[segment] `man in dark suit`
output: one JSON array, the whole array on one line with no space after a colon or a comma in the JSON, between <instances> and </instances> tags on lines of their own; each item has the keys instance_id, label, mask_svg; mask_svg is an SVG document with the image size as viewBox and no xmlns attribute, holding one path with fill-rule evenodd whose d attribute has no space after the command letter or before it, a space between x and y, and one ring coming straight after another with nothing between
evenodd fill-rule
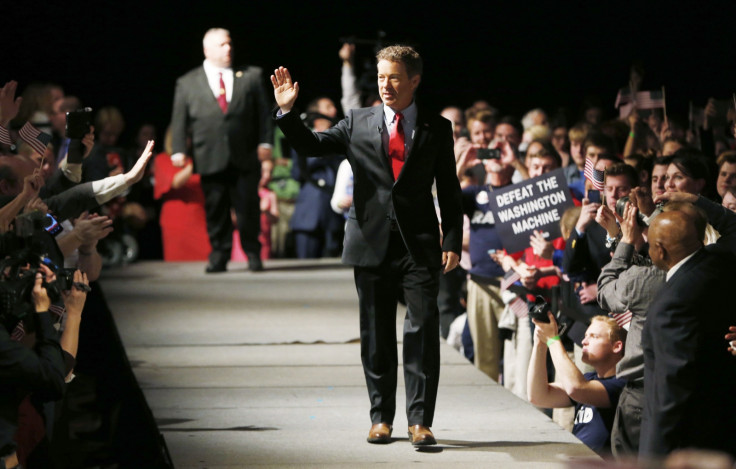
<instances>
[{"instance_id":1,"label":"man in dark suit","mask_svg":"<svg viewBox=\"0 0 736 469\"><path fill-rule=\"evenodd\" d=\"M403 351L407 417L411 443L416 446L436 444L431 430L439 377L439 319L437 303L439 273L443 264L445 273L457 266L461 250L462 232L461 195L454 163L452 129L448 120L418 110L413 98L421 77L421 57L410 47L390 46L377 54L378 86L383 105L353 110L337 125L323 132L313 133L300 122L297 113L292 110L299 88L284 67L277 69L271 79L279 109L277 123L296 151L307 155L346 154L354 173L353 204L349 210L344 243L343 262L353 266L360 307L361 354L371 405L372 426L368 438L369 443L390 443L396 404L397 358L395 325L397 300L402 294L407 305ZM431 192L435 180L442 222L442 239Z\"/></svg>"},{"instance_id":2,"label":"man in dark suit","mask_svg":"<svg viewBox=\"0 0 736 469\"><path fill-rule=\"evenodd\" d=\"M272 166L271 153L273 129L260 68L251 66L232 68L232 49L230 35L227 30L216 28L206 32L203 42L205 59L203 65L192 70L177 80L171 124L173 153L172 160L175 166L183 167L186 163L187 131L191 131L194 170L200 175L204 193L208 233L212 248L206 273L223 272L231 255L232 238L231 205L235 210L242 248L248 257L250 271L263 270L260 255L261 244L258 240L260 212L258 188L269 180Z\"/></svg>"},{"instance_id":3,"label":"man in dark suit","mask_svg":"<svg viewBox=\"0 0 736 469\"><path fill-rule=\"evenodd\" d=\"M656 266L667 272L666 283L649 309L642 339L645 366L643 414L640 441L640 455L645 457L665 455L678 448L691 447L714 449L736 455L736 397L736 362L723 345L723 336L736 319L736 310L731 292L736 282L736 257L732 252L733 240L724 239L713 245L702 247L706 223L705 217L692 205L685 203L673 207L671 202L649 227L650 257Z\"/></svg>"}]
</instances>

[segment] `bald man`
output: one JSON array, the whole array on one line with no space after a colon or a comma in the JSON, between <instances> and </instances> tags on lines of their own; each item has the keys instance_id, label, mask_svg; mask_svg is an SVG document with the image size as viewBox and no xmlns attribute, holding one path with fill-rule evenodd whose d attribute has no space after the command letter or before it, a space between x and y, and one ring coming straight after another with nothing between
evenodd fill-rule
<instances>
[{"instance_id":1,"label":"bald man","mask_svg":"<svg viewBox=\"0 0 736 469\"><path fill-rule=\"evenodd\" d=\"M639 455L646 457L665 455L678 448L693 447L714 449L736 455L736 362L723 345L723 334L736 320L736 306L730 293L736 284L736 256L721 243L703 247L702 241L706 223L704 216L693 204L682 203L671 206L654 220L649 229L650 257L655 265L666 272L666 283L650 307L642 338L644 353L644 400Z\"/></svg>"}]
</instances>

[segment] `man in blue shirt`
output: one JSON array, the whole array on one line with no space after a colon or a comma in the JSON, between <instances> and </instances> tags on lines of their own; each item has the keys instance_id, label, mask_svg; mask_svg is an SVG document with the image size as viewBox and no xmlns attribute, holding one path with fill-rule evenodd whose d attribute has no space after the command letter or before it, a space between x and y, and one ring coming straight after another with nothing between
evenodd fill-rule
<instances>
[{"instance_id":1,"label":"man in blue shirt","mask_svg":"<svg viewBox=\"0 0 736 469\"><path fill-rule=\"evenodd\" d=\"M625 385L625 380L616 378L616 365L623 357L626 332L612 319L605 316L594 316L583 340L582 361L594 367L595 372L583 374L569 357L559 337L557 324L553 315L548 312L549 324L533 319L535 326L535 341L527 377L527 389L529 400L532 404L547 408L559 408L575 404L575 419L572 433L598 454L610 454L610 434L620 393ZM553 383L548 382L546 351L549 350L555 369L556 377Z\"/></svg>"}]
</instances>

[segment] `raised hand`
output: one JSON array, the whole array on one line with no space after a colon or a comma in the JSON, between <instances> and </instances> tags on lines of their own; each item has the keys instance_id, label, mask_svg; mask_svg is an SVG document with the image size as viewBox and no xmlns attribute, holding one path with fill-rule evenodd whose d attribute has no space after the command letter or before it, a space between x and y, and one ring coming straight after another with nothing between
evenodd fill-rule
<instances>
[{"instance_id":1,"label":"raised hand","mask_svg":"<svg viewBox=\"0 0 736 469\"><path fill-rule=\"evenodd\" d=\"M637 221L637 214L638 210L637 207L629 202L627 202L625 208L623 217L622 217L620 226L622 235L621 241L625 243L637 246L643 241L642 236L642 230Z\"/></svg>"},{"instance_id":2,"label":"raised hand","mask_svg":"<svg viewBox=\"0 0 736 469\"><path fill-rule=\"evenodd\" d=\"M553 258L554 248L551 242L547 241L542 232L535 229L533 233L530 237L530 245L532 248L535 255L541 258L550 260Z\"/></svg>"},{"instance_id":3,"label":"raised hand","mask_svg":"<svg viewBox=\"0 0 736 469\"><path fill-rule=\"evenodd\" d=\"M274 88L274 94L276 102L282 113L285 113L291 111L297 98L299 90L299 86L298 82L293 82L289 71L284 67L275 68L273 76L271 74L271 81Z\"/></svg>"},{"instance_id":4,"label":"raised hand","mask_svg":"<svg viewBox=\"0 0 736 469\"><path fill-rule=\"evenodd\" d=\"M89 132L83 137L82 141L83 147L84 145L83 159L86 159L90 154L94 145L94 126L90 126Z\"/></svg>"},{"instance_id":5,"label":"raised hand","mask_svg":"<svg viewBox=\"0 0 736 469\"><path fill-rule=\"evenodd\" d=\"M609 209L606 205L601 205L598 210L595 217L596 222L606 230L610 238L617 236L619 232L619 228L617 224L617 219L615 213Z\"/></svg>"},{"instance_id":6,"label":"raised hand","mask_svg":"<svg viewBox=\"0 0 736 469\"><path fill-rule=\"evenodd\" d=\"M89 288L89 283L87 274L79 270L75 270L73 277L73 283L70 290L62 292L63 300L68 314L81 317Z\"/></svg>"},{"instance_id":7,"label":"raised hand","mask_svg":"<svg viewBox=\"0 0 736 469\"><path fill-rule=\"evenodd\" d=\"M22 97L15 97L17 86L17 81L10 81L0 88L0 125L6 126L11 120L15 118L22 102Z\"/></svg>"},{"instance_id":8,"label":"raised hand","mask_svg":"<svg viewBox=\"0 0 736 469\"><path fill-rule=\"evenodd\" d=\"M81 245L89 245L96 244L97 241L105 237L113 231L112 222L108 216L101 216L84 212L79 218L75 219L74 228L72 233L79 241Z\"/></svg>"},{"instance_id":9,"label":"raised hand","mask_svg":"<svg viewBox=\"0 0 736 469\"><path fill-rule=\"evenodd\" d=\"M582 202L582 206L581 213L578 220L576 224L576 230L581 233L585 232L587 228L595 219L598 209L601 205L597 203L590 203L588 198L584 198Z\"/></svg>"},{"instance_id":10,"label":"raised hand","mask_svg":"<svg viewBox=\"0 0 736 469\"><path fill-rule=\"evenodd\" d=\"M129 186L136 183L141 180L144 174L146 166L152 155L152 151L154 143L154 140L149 140L145 148L131 170L124 174L126 184Z\"/></svg>"},{"instance_id":11,"label":"raised hand","mask_svg":"<svg viewBox=\"0 0 736 469\"><path fill-rule=\"evenodd\" d=\"M355 45L348 43L344 43L341 48L339 52L339 56L342 61L352 66L355 53Z\"/></svg>"}]
</instances>

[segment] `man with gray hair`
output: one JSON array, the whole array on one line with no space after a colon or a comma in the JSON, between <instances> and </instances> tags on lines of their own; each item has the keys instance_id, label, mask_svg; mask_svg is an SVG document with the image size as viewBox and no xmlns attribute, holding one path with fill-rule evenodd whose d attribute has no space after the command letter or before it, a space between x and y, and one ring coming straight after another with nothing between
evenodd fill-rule
<instances>
[{"instance_id":1,"label":"man with gray hair","mask_svg":"<svg viewBox=\"0 0 736 469\"><path fill-rule=\"evenodd\" d=\"M261 68L251 66L232 67L232 45L229 30L214 28L207 31L203 39L204 63L177 79L171 122L173 155L172 163L180 168L193 163L195 171L200 174L205 200L207 228L212 249L206 273L224 272L231 255L232 237L231 206L236 213L241 245L248 258L250 271L259 271L263 269L260 257L261 244L258 239L260 227L260 207L258 189L269 181L272 167L271 152L273 129L269 113L269 105L263 85ZM191 131L192 147L187 149L187 133Z\"/></svg>"}]
</instances>

